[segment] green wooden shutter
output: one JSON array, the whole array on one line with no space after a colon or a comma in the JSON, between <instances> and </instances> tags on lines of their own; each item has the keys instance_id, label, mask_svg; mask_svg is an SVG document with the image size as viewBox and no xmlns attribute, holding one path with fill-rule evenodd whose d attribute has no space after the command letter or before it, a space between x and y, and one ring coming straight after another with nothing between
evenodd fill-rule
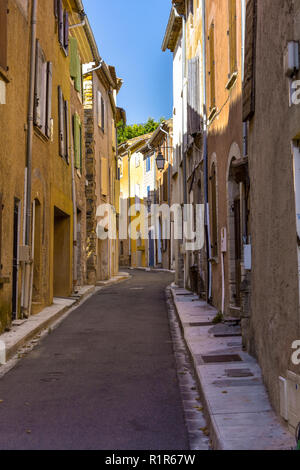
<instances>
[{"instance_id":1,"label":"green wooden shutter","mask_svg":"<svg viewBox=\"0 0 300 470\"><path fill-rule=\"evenodd\" d=\"M80 58L78 52L77 54L77 71L75 81L75 87L76 91L81 92L82 76L81 63Z\"/></svg>"},{"instance_id":2,"label":"green wooden shutter","mask_svg":"<svg viewBox=\"0 0 300 470\"><path fill-rule=\"evenodd\" d=\"M77 61L78 59L77 42L76 38L72 37L71 36L69 40L70 52L70 76L74 79L76 78L77 72Z\"/></svg>"}]
</instances>

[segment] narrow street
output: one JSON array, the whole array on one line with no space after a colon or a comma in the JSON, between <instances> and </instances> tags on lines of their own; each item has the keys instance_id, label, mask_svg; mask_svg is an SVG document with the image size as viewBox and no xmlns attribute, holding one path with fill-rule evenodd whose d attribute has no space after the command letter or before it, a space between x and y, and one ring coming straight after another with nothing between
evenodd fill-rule
<instances>
[{"instance_id":1,"label":"narrow street","mask_svg":"<svg viewBox=\"0 0 300 470\"><path fill-rule=\"evenodd\" d=\"M188 450L189 446L180 391L177 376L165 298L165 289L172 281L172 274L138 271L132 271L133 277L129 281L103 289L76 310L56 329L42 340L40 344L0 380L0 449L58 449L179 450Z\"/></svg>"}]
</instances>

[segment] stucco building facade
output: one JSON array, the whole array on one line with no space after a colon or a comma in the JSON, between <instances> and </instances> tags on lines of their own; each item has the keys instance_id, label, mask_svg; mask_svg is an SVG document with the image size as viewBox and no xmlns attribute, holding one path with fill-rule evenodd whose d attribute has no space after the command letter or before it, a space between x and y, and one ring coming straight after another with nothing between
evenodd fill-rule
<instances>
[{"instance_id":1,"label":"stucco building facade","mask_svg":"<svg viewBox=\"0 0 300 470\"><path fill-rule=\"evenodd\" d=\"M294 89L289 86L299 79L299 68L289 71L285 59L289 41L300 42L300 1L249 1L247 3L247 14L246 57L243 117L248 127L248 148L250 180L252 258L251 275L251 306L247 332L244 338L245 344L249 351L257 357L262 368L272 403L277 411L289 424L293 430L300 420L300 369L292 361L292 343L300 338L299 307L299 227L297 222L299 210L299 162L300 110L296 95L297 85Z\"/></svg>"}]
</instances>

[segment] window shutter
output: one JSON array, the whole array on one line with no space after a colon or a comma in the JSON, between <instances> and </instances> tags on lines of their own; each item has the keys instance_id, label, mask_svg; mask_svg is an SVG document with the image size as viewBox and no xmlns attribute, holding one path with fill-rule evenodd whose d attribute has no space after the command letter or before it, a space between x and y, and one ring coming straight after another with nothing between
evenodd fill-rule
<instances>
[{"instance_id":1,"label":"window shutter","mask_svg":"<svg viewBox=\"0 0 300 470\"><path fill-rule=\"evenodd\" d=\"M214 40L215 42L214 35L214 24L212 23L210 28L209 37L209 44L210 58L209 56L210 64L210 109L214 108L216 104L215 93L215 55Z\"/></svg>"},{"instance_id":2,"label":"window shutter","mask_svg":"<svg viewBox=\"0 0 300 470\"><path fill-rule=\"evenodd\" d=\"M60 46L64 46L64 14L63 9L62 0L58 0L58 35L59 43L62 45Z\"/></svg>"},{"instance_id":3,"label":"window shutter","mask_svg":"<svg viewBox=\"0 0 300 470\"><path fill-rule=\"evenodd\" d=\"M55 18L58 18L58 0L54 0L54 14Z\"/></svg>"},{"instance_id":4,"label":"window shutter","mask_svg":"<svg viewBox=\"0 0 300 470\"><path fill-rule=\"evenodd\" d=\"M37 39L36 46L36 59L35 82L35 90L34 113L34 124L40 128L43 133L45 133L46 123L46 99L47 77L47 63L44 54L40 45L39 41Z\"/></svg>"},{"instance_id":5,"label":"window shutter","mask_svg":"<svg viewBox=\"0 0 300 470\"><path fill-rule=\"evenodd\" d=\"M7 68L7 13L8 7L7 0L1 0L0 3L0 65L5 71Z\"/></svg>"},{"instance_id":6,"label":"window shutter","mask_svg":"<svg viewBox=\"0 0 300 470\"><path fill-rule=\"evenodd\" d=\"M103 157L101 159L101 193L106 196L107 194L108 196L108 162L107 158Z\"/></svg>"},{"instance_id":7,"label":"window shutter","mask_svg":"<svg viewBox=\"0 0 300 470\"><path fill-rule=\"evenodd\" d=\"M103 97L101 95L101 115L102 129L104 133L105 127L105 106Z\"/></svg>"},{"instance_id":8,"label":"window shutter","mask_svg":"<svg viewBox=\"0 0 300 470\"><path fill-rule=\"evenodd\" d=\"M60 85L58 88L58 97L59 117L59 154L63 159L65 156L65 152L64 154L65 148L65 142L64 115L64 103L62 91Z\"/></svg>"},{"instance_id":9,"label":"window shutter","mask_svg":"<svg viewBox=\"0 0 300 470\"><path fill-rule=\"evenodd\" d=\"M243 121L251 120L255 112L255 82L256 48L257 13L257 0L248 0L246 14L246 29L245 52L245 68L243 88Z\"/></svg>"},{"instance_id":10,"label":"window shutter","mask_svg":"<svg viewBox=\"0 0 300 470\"><path fill-rule=\"evenodd\" d=\"M70 37L70 74L71 78L75 79L77 74L77 63L78 59L77 42L76 38L72 37Z\"/></svg>"},{"instance_id":11,"label":"window shutter","mask_svg":"<svg viewBox=\"0 0 300 470\"><path fill-rule=\"evenodd\" d=\"M76 91L81 92L82 74L82 70L80 58L78 52L77 53L76 71L75 83L75 87Z\"/></svg>"},{"instance_id":12,"label":"window shutter","mask_svg":"<svg viewBox=\"0 0 300 470\"><path fill-rule=\"evenodd\" d=\"M166 203L168 200L168 170L166 170L163 175L163 199Z\"/></svg>"},{"instance_id":13,"label":"window shutter","mask_svg":"<svg viewBox=\"0 0 300 470\"><path fill-rule=\"evenodd\" d=\"M75 163L75 167L78 169L80 169L80 122L79 117L77 113L75 113L74 116L74 142L74 151Z\"/></svg>"},{"instance_id":14,"label":"window shutter","mask_svg":"<svg viewBox=\"0 0 300 470\"><path fill-rule=\"evenodd\" d=\"M46 114L46 135L49 139L51 135L51 121L52 101L52 71L53 67L51 62L48 62L47 67L47 93Z\"/></svg>"},{"instance_id":15,"label":"window shutter","mask_svg":"<svg viewBox=\"0 0 300 470\"><path fill-rule=\"evenodd\" d=\"M98 89L97 94L97 122L99 127L102 128L102 119L101 108L102 96L100 91Z\"/></svg>"},{"instance_id":16,"label":"window shutter","mask_svg":"<svg viewBox=\"0 0 300 470\"><path fill-rule=\"evenodd\" d=\"M228 0L229 8L229 44L230 66L230 75L237 71L237 28L236 5L236 0Z\"/></svg>"},{"instance_id":17,"label":"window shutter","mask_svg":"<svg viewBox=\"0 0 300 470\"><path fill-rule=\"evenodd\" d=\"M64 14L64 47L66 52L68 53L69 43L69 15L67 11L65 11Z\"/></svg>"},{"instance_id":18,"label":"window shutter","mask_svg":"<svg viewBox=\"0 0 300 470\"><path fill-rule=\"evenodd\" d=\"M64 101L64 117L65 137L65 158L67 163L69 164L69 108L68 101Z\"/></svg>"}]
</instances>

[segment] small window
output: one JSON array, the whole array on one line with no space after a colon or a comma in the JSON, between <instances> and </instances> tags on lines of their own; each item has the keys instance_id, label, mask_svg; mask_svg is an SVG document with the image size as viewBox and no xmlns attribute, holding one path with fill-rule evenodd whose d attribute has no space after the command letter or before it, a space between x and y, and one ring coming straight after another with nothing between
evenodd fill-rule
<instances>
[{"instance_id":1,"label":"small window","mask_svg":"<svg viewBox=\"0 0 300 470\"><path fill-rule=\"evenodd\" d=\"M121 178L123 178L123 161L124 160L120 161L119 167L120 177Z\"/></svg>"},{"instance_id":2,"label":"small window","mask_svg":"<svg viewBox=\"0 0 300 470\"><path fill-rule=\"evenodd\" d=\"M44 53L38 40L37 39L36 48L36 58L35 81L34 117L34 125L48 138L50 138L51 130L51 113L52 91L52 63L46 61Z\"/></svg>"},{"instance_id":3,"label":"small window","mask_svg":"<svg viewBox=\"0 0 300 470\"><path fill-rule=\"evenodd\" d=\"M136 168L137 167L141 166L140 165L140 154L136 154L135 159Z\"/></svg>"},{"instance_id":4,"label":"small window","mask_svg":"<svg viewBox=\"0 0 300 470\"><path fill-rule=\"evenodd\" d=\"M98 126L102 129L103 133L105 129L105 105L103 97L101 92L98 89L97 96L97 118Z\"/></svg>"},{"instance_id":5,"label":"small window","mask_svg":"<svg viewBox=\"0 0 300 470\"><path fill-rule=\"evenodd\" d=\"M146 160L146 172L150 172L151 170L151 158L149 155Z\"/></svg>"}]
</instances>

